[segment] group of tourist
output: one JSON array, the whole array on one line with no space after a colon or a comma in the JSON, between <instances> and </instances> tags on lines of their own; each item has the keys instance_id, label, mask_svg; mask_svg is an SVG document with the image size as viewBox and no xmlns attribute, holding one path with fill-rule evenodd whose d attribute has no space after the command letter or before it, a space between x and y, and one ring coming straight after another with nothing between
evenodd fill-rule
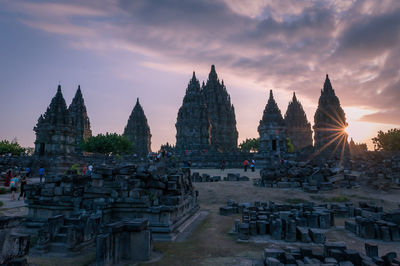
<instances>
[{"instance_id":1,"label":"group of tourist","mask_svg":"<svg viewBox=\"0 0 400 266\"><path fill-rule=\"evenodd\" d=\"M16 166L12 169L8 170L4 180L4 185L5 187L9 187L11 192L11 200L14 201L16 196L16 194L19 185L20 190L20 194L18 198L19 201L21 198L25 199L26 195L25 186L27 183L27 179L31 177L32 171L30 167L29 166L25 168L25 172L21 171L21 167ZM42 165L39 169L39 177L41 183L45 177L46 173L45 174L45 169Z\"/></svg>"},{"instance_id":2,"label":"group of tourist","mask_svg":"<svg viewBox=\"0 0 400 266\"><path fill-rule=\"evenodd\" d=\"M249 162L250 161L246 159L243 163L244 169L244 170L246 173L249 166L250 166L251 171L254 172L255 170L255 160L253 159Z\"/></svg>"}]
</instances>

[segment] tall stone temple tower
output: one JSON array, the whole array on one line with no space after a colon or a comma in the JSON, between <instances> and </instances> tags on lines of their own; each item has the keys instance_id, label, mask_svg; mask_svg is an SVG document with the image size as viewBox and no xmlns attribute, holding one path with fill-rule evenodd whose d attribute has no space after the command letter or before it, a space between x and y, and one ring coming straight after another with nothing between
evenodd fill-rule
<instances>
[{"instance_id":1,"label":"tall stone temple tower","mask_svg":"<svg viewBox=\"0 0 400 266\"><path fill-rule=\"evenodd\" d=\"M324 148L333 148L337 147L340 142L347 143L347 135L344 130L347 125L345 114L343 110L340 105L340 102L333 89L330 81L328 75L326 75L326 80L325 80L323 89L321 91L321 95L319 99L318 107L314 116L314 146L317 148L327 146Z\"/></svg>"},{"instance_id":2,"label":"tall stone temple tower","mask_svg":"<svg viewBox=\"0 0 400 266\"><path fill-rule=\"evenodd\" d=\"M312 134L311 125L308 121L305 113L301 104L297 99L295 93L293 93L293 97L291 103L290 101L285 115L285 123L287 128L286 135L291 141L294 147L295 151L297 151L305 147L312 147Z\"/></svg>"},{"instance_id":3,"label":"tall stone temple tower","mask_svg":"<svg viewBox=\"0 0 400 266\"><path fill-rule=\"evenodd\" d=\"M176 124L175 124L177 132L176 137L176 149L179 151L191 150L189 151L201 151L209 148L211 143L210 134L211 126L206 105L199 82L196 77L193 71L193 75L188 85L183 101L182 105L179 110Z\"/></svg>"},{"instance_id":4,"label":"tall stone temple tower","mask_svg":"<svg viewBox=\"0 0 400 266\"><path fill-rule=\"evenodd\" d=\"M125 136L133 143L133 152L139 156L147 156L150 151L151 153L151 135L149 126L143 109L139 102L139 98L138 98L135 106L133 109L129 118L123 134Z\"/></svg>"},{"instance_id":5,"label":"tall stone temple tower","mask_svg":"<svg viewBox=\"0 0 400 266\"><path fill-rule=\"evenodd\" d=\"M76 145L75 140L75 130L72 117L69 112L65 101L61 91L61 87L59 84L57 91L45 113L40 116L34 130L36 134L35 147L35 155L43 156L44 155L52 156L57 155L63 155L74 154Z\"/></svg>"},{"instance_id":6,"label":"tall stone temple tower","mask_svg":"<svg viewBox=\"0 0 400 266\"><path fill-rule=\"evenodd\" d=\"M232 151L237 149L238 132L236 128L236 121L234 108L232 104L223 81L219 81L214 65L212 65L207 82L202 89L204 97L206 103L211 124L211 143L212 147L221 152Z\"/></svg>"},{"instance_id":7,"label":"tall stone temple tower","mask_svg":"<svg viewBox=\"0 0 400 266\"><path fill-rule=\"evenodd\" d=\"M264 110L262 119L259 124L258 129L260 140L259 154L263 155L264 159L270 159L274 156L279 157L286 152L286 126L280 110L273 96L272 90L270 90L268 102Z\"/></svg>"},{"instance_id":8,"label":"tall stone temple tower","mask_svg":"<svg viewBox=\"0 0 400 266\"><path fill-rule=\"evenodd\" d=\"M86 108L80 87L79 85L76 93L68 109L72 118L74 124L76 137L75 135L76 152L81 151L80 146L82 142L87 140L91 135L92 137L92 132L90 127L90 123Z\"/></svg>"}]
</instances>

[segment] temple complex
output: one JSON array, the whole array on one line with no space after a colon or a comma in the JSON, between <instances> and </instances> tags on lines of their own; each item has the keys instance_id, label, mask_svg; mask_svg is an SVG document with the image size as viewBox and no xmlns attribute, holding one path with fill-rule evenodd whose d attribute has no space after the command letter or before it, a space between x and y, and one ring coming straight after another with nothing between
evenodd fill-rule
<instances>
[{"instance_id":1,"label":"temple complex","mask_svg":"<svg viewBox=\"0 0 400 266\"><path fill-rule=\"evenodd\" d=\"M233 151L237 149L238 132L236 128L236 121L234 108L231 102L230 97L223 82L219 81L214 65L212 65L206 84L202 86L202 90L207 107L211 125L211 143L212 147L221 152Z\"/></svg>"},{"instance_id":2,"label":"temple complex","mask_svg":"<svg viewBox=\"0 0 400 266\"><path fill-rule=\"evenodd\" d=\"M72 117L71 116L61 91L61 87L59 84L57 91L45 113L40 116L34 130L36 134L35 147L35 154L40 156L47 155L51 156L56 155L66 155L74 153L76 145L75 138L75 130Z\"/></svg>"},{"instance_id":3,"label":"temple complex","mask_svg":"<svg viewBox=\"0 0 400 266\"><path fill-rule=\"evenodd\" d=\"M273 96L272 89L270 91L268 102L264 110L262 119L258 127L258 130L260 138L260 143L259 152L268 163L268 159L272 160L272 158L276 157L278 158L286 152L286 126L280 110Z\"/></svg>"},{"instance_id":4,"label":"temple complex","mask_svg":"<svg viewBox=\"0 0 400 266\"><path fill-rule=\"evenodd\" d=\"M75 142L77 152L81 151L80 146L82 142L87 140L88 138L92 136L89 119L84 101L80 87L79 85L76 93L68 109L72 118L74 124L75 130Z\"/></svg>"},{"instance_id":5,"label":"temple complex","mask_svg":"<svg viewBox=\"0 0 400 266\"><path fill-rule=\"evenodd\" d=\"M177 132L176 137L176 149L179 151L200 151L209 148L211 140L210 139L210 134L211 126L207 110L207 107L204 100L200 84L193 71L193 76L188 85L183 101L182 105L179 110L176 124L175 124Z\"/></svg>"},{"instance_id":6,"label":"temple complex","mask_svg":"<svg viewBox=\"0 0 400 266\"><path fill-rule=\"evenodd\" d=\"M328 75L326 75L326 80L325 80L323 89L321 91L321 95L318 103L318 107L314 116L314 145L317 149L320 148L327 149L327 148L336 150L340 146L342 146L338 144L343 144L347 143L347 135L344 130L347 126L347 124L344 111L340 105L340 101L336 95L329 79Z\"/></svg>"},{"instance_id":7,"label":"temple complex","mask_svg":"<svg viewBox=\"0 0 400 266\"><path fill-rule=\"evenodd\" d=\"M306 115L301 104L297 99L295 93L293 93L293 97L291 102L289 104L285 116L285 122L287 129L286 135L290 140L294 147L295 151L299 150L305 147L312 146L312 133L311 126L307 119Z\"/></svg>"},{"instance_id":8,"label":"temple complex","mask_svg":"<svg viewBox=\"0 0 400 266\"><path fill-rule=\"evenodd\" d=\"M139 156L147 156L151 149L151 135L149 126L143 109L139 102L139 98L137 98L136 104L132 111L132 112L129 118L123 134L125 136L132 142L133 148L133 152Z\"/></svg>"}]
</instances>

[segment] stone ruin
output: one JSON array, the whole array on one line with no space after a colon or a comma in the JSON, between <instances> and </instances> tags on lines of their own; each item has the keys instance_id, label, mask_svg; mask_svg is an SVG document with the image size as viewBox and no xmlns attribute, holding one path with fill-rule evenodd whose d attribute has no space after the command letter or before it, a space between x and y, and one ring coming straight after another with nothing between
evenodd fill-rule
<instances>
[{"instance_id":1,"label":"stone ruin","mask_svg":"<svg viewBox=\"0 0 400 266\"><path fill-rule=\"evenodd\" d=\"M148 260L151 249L151 240L170 241L176 238L180 226L192 216L199 208L196 195L191 182L189 169L172 168L166 158L156 164L130 165L123 165L113 168L98 165L91 177L78 175L75 171L69 171L64 175L47 177L45 182L26 185L27 197L28 216L23 223L24 231L38 238L37 243L34 248L35 252L43 253L52 252L67 254L84 251L88 248L95 246L98 252L97 260L106 265L127 260L132 261Z\"/></svg>"},{"instance_id":2,"label":"stone ruin","mask_svg":"<svg viewBox=\"0 0 400 266\"><path fill-rule=\"evenodd\" d=\"M18 231L18 227L20 226L23 221L23 217L18 217L0 216L0 246L1 250L0 257L0 265L28 265L26 257L29 251L30 235L21 233Z\"/></svg>"},{"instance_id":3,"label":"stone ruin","mask_svg":"<svg viewBox=\"0 0 400 266\"><path fill-rule=\"evenodd\" d=\"M384 212L382 207L378 207L364 202L360 202L359 208L355 208L353 217L355 217L354 219L350 219L345 221L345 228L349 231L358 236L367 239L377 239L385 241L400 241L400 209Z\"/></svg>"},{"instance_id":4,"label":"stone ruin","mask_svg":"<svg viewBox=\"0 0 400 266\"><path fill-rule=\"evenodd\" d=\"M250 180L249 177L245 176L243 176L239 173L229 173L225 176L222 179L221 176L211 176L205 173L204 173L200 176L201 175L197 172L193 172L192 177L192 181L195 182L210 182L229 181L248 181Z\"/></svg>"},{"instance_id":5,"label":"stone ruin","mask_svg":"<svg viewBox=\"0 0 400 266\"><path fill-rule=\"evenodd\" d=\"M337 165L337 162L333 161L327 161L323 166L318 166L301 162L290 161L284 164L280 164L277 168L272 167L264 168L260 173L261 178L255 181L255 186L285 188L302 188L305 192L316 193L319 191L328 191L339 187L346 188L350 188L359 187L358 181L359 181L361 172L345 170Z\"/></svg>"},{"instance_id":6,"label":"stone ruin","mask_svg":"<svg viewBox=\"0 0 400 266\"><path fill-rule=\"evenodd\" d=\"M124 130L124 134L123 135L127 137L131 142L133 146L133 153L140 157L144 157L146 158L151 150L151 135L149 126L143 109L139 102L139 98L137 98L136 104L131 113L126 126Z\"/></svg>"},{"instance_id":7,"label":"stone ruin","mask_svg":"<svg viewBox=\"0 0 400 266\"><path fill-rule=\"evenodd\" d=\"M378 246L376 243L368 242L365 243L365 255L355 250L347 249L345 242L326 242L321 250L312 246L292 247L288 246L283 248L277 247L273 247L264 249L262 258L258 265L272 266L289 265L337 265L344 266L361 265L365 266L374 265L400 265L400 260L395 252L390 252L379 258L378 251Z\"/></svg>"},{"instance_id":8,"label":"stone ruin","mask_svg":"<svg viewBox=\"0 0 400 266\"><path fill-rule=\"evenodd\" d=\"M256 202L253 204L246 203L238 204L233 201L228 201L228 206L220 207L220 215L227 215L241 212L242 216L241 220L236 220L232 232L237 235L238 239L247 241L251 237L261 236L267 239L278 240L284 240L288 242L293 242L298 241L306 243L312 242L317 243L325 243L324 231L334 225L334 213L327 208L327 204L318 206L311 202L298 204L277 204L273 202Z\"/></svg>"}]
</instances>

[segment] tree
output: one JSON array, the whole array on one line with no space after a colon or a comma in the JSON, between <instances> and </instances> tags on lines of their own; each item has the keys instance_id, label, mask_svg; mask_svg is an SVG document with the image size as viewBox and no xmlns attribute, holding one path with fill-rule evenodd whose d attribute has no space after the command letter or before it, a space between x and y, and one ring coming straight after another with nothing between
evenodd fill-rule
<instances>
[{"instance_id":1,"label":"tree","mask_svg":"<svg viewBox=\"0 0 400 266\"><path fill-rule=\"evenodd\" d=\"M290 153L294 152L294 146L291 142L290 138L286 138L286 147L288 152Z\"/></svg>"},{"instance_id":2,"label":"tree","mask_svg":"<svg viewBox=\"0 0 400 266\"><path fill-rule=\"evenodd\" d=\"M14 141L9 142L8 140L4 140L0 141L0 155L8 154L10 153L13 155L20 155L20 154L25 152L25 148L21 147L17 141L17 139L12 140Z\"/></svg>"},{"instance_id":3,"label":"tree","mask_svg":"<svg viewBox=\"0 0 400 266\"><path fill-rule=\"evenodd\" d=\"M379 131L377 137L372 138L374 145L375 150L397 151L399 151L400 149L400 129L391 129L387 132Z\"/></svg>"},{"instance_id":4,"label":"tree","mask_svg":"<svg viewBox=\"0 0 400 266\"><path fill-rule=\"evenodd\" d=\"M121 154L128 153L132 152L132 144L125 136L114 133L106 133L105 135L99 134L96 136L89 137L86 141L83 142L81 146L83 151L90 152L106 154L112 153L115 154Z\"/></svg>"},{"instance_id":5,"label":"tree","mask_svg":"<svg viewBox=\"0 0 400 266\"><path fill-rule=\"evenodd\" d=\"M244 152L257 152L259 148L259 138L249 138L245 140L240 144L239 145L240 150Z\"/></svg>"}]
</instances>

